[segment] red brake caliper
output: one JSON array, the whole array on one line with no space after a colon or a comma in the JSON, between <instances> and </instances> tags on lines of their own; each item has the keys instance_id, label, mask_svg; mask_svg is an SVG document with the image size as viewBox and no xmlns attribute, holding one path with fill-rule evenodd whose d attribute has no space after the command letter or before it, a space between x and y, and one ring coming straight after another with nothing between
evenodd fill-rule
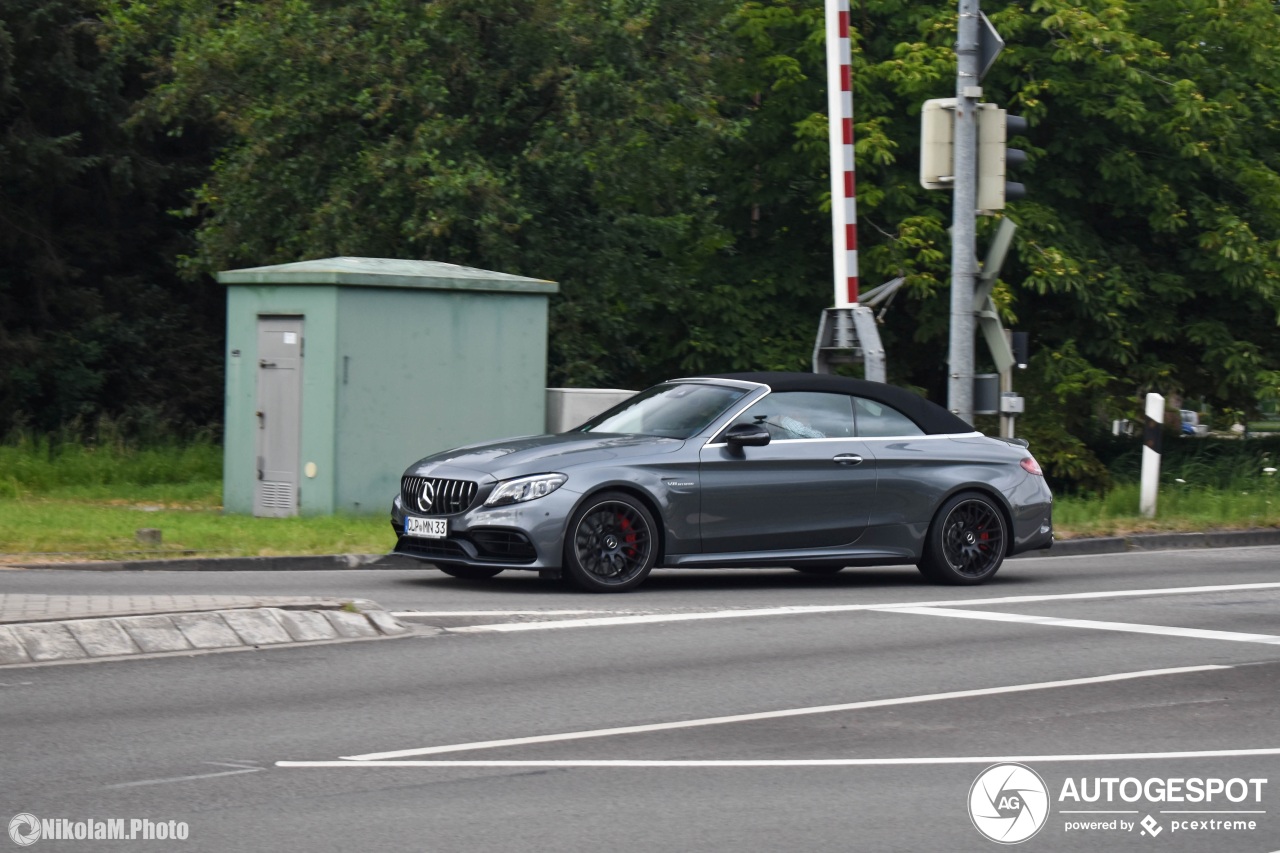
<instances>
[{"instance_id":1,"label":"red brake caliper","mask_svg":"<svg viewBox=\"0 0 1280 853\"><path fill-rule=\"evenodd\" d=\"M619 525L623 532L623 540L629 548L628 557L634 557L636 553L635 544L637 540L637 536L633 530L630 521L626 517L619 515L618 518Z\"/></svg>"}]
</instances>

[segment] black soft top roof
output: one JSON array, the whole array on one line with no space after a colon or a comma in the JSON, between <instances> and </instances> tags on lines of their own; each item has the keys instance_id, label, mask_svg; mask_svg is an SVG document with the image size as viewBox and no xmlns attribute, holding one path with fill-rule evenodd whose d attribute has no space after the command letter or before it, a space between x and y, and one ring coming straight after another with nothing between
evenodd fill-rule
<instances>
[{"instance_id":1,"label":"black soft top roof","mask_svg":"<svg viewBox=\"0 0 1280 853\"><path fill-rule=\"evenodd\" d=\"M946 409L908 390L881 383L833 375L795 372L747 372L715 375L705 377L750 382L767 385L774 391L806 391L850 394L886 404L901 412L913 421L927 434L966 434L974 432L973 427Z\"/></svg>"}]
</instances>

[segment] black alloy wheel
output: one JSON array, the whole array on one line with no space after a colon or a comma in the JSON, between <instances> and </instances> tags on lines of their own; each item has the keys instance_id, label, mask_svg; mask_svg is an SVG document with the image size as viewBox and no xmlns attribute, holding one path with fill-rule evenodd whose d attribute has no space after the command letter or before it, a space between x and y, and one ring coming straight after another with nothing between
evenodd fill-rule
<instances>
[{"instance_id":1,"label":"black alloy wheel","mask_svg":"<svg viewBox=\"0 0 1280 853\"><path fill-rule=\"evenodd\" d=\"M605 492L591 498L574 514L567 529L564 560L568 575L582 589L594 592L623 592L638 586L648 575L657 561L656 525L651 514L639 501L622 492Z\"/></svg>"},{"instance_id":2,"label":"black alloy wheel","mask_svg":"<svg viewBox=\"0 0 1280 853\"><path fill-rule=\"evenodd\" d=\"M1007 525L1001 510L986 496L971 491L951 497L939 510L928 532L919 569L925 576L936 582L957 585L971 585L983 583L996 574L1007 552Z\"/></svg>"}]
</instances>

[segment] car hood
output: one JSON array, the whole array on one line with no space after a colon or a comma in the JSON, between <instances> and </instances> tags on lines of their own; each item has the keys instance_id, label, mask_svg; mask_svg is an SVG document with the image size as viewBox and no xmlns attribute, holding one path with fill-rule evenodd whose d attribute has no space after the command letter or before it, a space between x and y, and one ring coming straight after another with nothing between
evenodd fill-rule
<instances>
[{"instance_id":1,"label":"car hood","mask_svg":"<svg viewBox=\"0 0 1280 853\"><path fill-rule=\"evenodd\" d=\"M527 436L475 444L434 454L418 461L406 470L406 475L431 476L502 480L530 474L558 471L581 465L648 455L671 453L684 446L685 440L658 436L579 433L566 433L555 435Z\"/></svg>"}]
</instances>

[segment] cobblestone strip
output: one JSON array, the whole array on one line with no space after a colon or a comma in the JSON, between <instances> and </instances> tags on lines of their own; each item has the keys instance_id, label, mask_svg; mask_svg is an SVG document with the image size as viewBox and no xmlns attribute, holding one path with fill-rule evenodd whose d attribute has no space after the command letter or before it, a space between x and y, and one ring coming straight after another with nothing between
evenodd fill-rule
<instances>
[{"instance_id":1,"label":"cobblestone strip","mask_svg":"<svg viewBox=\"0 0 1280 853\"><path fill-rule=\"evenodd\" d=\"M114 616L151 615L165 613L202 612L252 608L281 607L335 608L343 606L344 600L310 597L227 595L108 595L41 594L0 593L0 623L12 624ZM369 603L357 600L357 606Z\"/></svg>"},{"instance_id":2,"label":"cobblestone strip","mask_svg":"<svg viewBox=\"0 0 1280 853\"><path fill-rule=\"evenodd\" d=\"M189 653L194 651L394 636L408 632L409 628L382 609L354 610L287 610L265 607L202 612L125 616L0 625L0 666L162 653Z\"/></svg>"}]
</instances>

